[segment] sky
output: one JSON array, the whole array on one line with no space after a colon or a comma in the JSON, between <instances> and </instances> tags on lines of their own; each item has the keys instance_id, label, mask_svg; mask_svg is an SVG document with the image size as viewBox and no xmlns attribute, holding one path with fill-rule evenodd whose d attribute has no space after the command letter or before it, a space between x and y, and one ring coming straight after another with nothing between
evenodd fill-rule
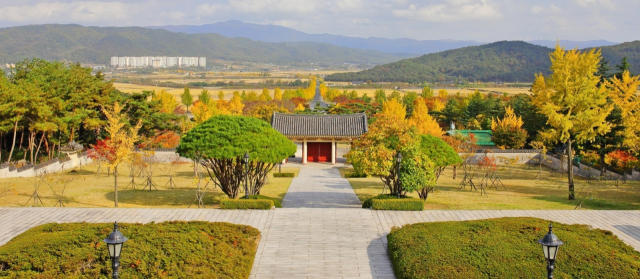
<instances>
[{"instance_id":1,"label":"sky","mask_svg":"<svg viewBox=\"0 0 640 279\"><path fill-rule=\"evenodd\" d=\"M617 42L640 40L640 21L638 17L640 1L636 0L412 0L190 0L106 0L83 1L63 0L0 0L0 27L54 23L66 24L73 23L88 26L147 26L170 25L199 25L231 20L238 20L251 23L280 25L309 33L323 33L359 37L404 38L426 40L472 40L484 42L503 40L596 40L601 39Z\"/></svg>"}]
</instances>

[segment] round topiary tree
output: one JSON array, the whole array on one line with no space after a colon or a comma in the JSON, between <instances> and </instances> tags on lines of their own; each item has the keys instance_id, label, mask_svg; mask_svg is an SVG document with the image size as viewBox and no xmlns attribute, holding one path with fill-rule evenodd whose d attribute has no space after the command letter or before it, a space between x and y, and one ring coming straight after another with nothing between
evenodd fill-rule
<instances>
[{"instance_id":1,"label":"round topiary tree","mask_svg":"<svg viewBox=\"0 0 640 279\"><path fill-rule=\"evenodd\" d=\"M180 155L191 159L201 164L207 171L213 182L230 198L236 198L243 183L245 172L243 161L243 156L247 151L250 156L250 161L248 169L249 195L257 195L265 183L267 175L275 165L296 152L296 145L265 122L261 120L251 117L224 115L219 115L210 118L189 131L181 140L177 150Z\"/></svg>"},{"instance_id":2,"label":"round topiary tree","mask_svg":"<svg viewBox=\"0 0 640 279\"><path fill-rule=\"evenodd\" d=\"M437 137L430 135L420 135L420 148L425 155L430 159L433 164L435 179L436 181L445 169L448 166L461 164L462 160L456 151L445 141ZM418 193L423 200L426 200L430 191L432 191L433 187L423 187Z\"/></svg>"}]
</instances>

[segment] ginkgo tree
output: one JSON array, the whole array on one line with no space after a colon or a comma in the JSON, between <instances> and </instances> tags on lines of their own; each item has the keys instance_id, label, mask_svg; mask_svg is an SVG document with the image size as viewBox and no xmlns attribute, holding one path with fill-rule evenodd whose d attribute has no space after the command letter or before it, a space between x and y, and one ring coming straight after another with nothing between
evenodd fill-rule
<instances>
[{"instance_id":1,"label":"ginkgo tree","mask_svg":"<svg viewBox=\"0 0 640 279\"><path fill-rule=\"evenodd\" d=\"M417 128L417 131L421 134L428 135L432 135L438 137L442 137L445 133L440 126L436 120L430 115L426 104L424 98L420 98L415 101L413 112L411 116L408 120L409 124Z\"/></svg>"},{"instance_id":2,"label":"ginkgo tree","mask_svg":"<svg viewBox=\"0 0 640 279\"><path fill-rule=\"evenodd\" d=\"M142 127L142 123L140 120L135 126L127 128L126 115L122 113L123 107L117 102L115 102L112 109L101 108L107 119L107 124L104 128L109 135L110 140L107 142L107 146L111 151L111 155L105 158L114 172L114 206L118 208L118 187L117 185L118 169L119 164L128 160L134 152L134 145L139 139L138 130Z\"/></svg>"},{"instance_id":3,"label":"ginkgo tree","mask_svg":"<svg viewBox=\"0 0 640 279\"><path fill-rule=\"evenodd\" d=\"M532 102L547 117L550 128L540 133L542 137L551 142L567 143L568 165L568 198L571 200L575 199L575 190L573 176L572 143L575 141L579 143L592 140L599 134L603 134L609 131L610 127L606 119L613 107L607 104L605 88L598 86L600 79L596 74L600 59L600 51L593 50L582 52L576 49L567 51L558 45L550 55L551 61L551 74L547 79L541 74L536 75L532 88L533 97Z\"/></svg>"},{"instance_id":4,"label":"ginkgo tree","mask_svg":"<svg viewBox=\"0 0 640 279\"><path fill-rule=\"evenodd\" d=\"M492 140L496 145L498 147L502 149L515 149L522 148L525 144L528 136L527 131L522 128L523 122L521 117L516 116L514 110L509 106L505 108L505 116L501 119L492 119L491 130L492 128Z\"/></svg>"}]
</instances>

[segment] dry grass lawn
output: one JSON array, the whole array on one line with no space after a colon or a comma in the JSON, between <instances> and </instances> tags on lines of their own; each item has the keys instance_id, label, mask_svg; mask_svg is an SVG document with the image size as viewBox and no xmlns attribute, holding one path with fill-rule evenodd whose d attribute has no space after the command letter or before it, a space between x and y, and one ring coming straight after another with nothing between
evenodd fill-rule
<instances>
[{"instance_id":1,"label":"dry grass lawn","mask_svg":"<svg viewBox=\"0 0 640 279\"><path fill-rule=\"evenodd\" d=\"M40 186L38 194L44 206L52 207L61 199L65 207L114 207L114 176L96 175L97 163L60 174L48 175L42 179L38 178L16 178L0 179L0 189L7 186L12 190L4 196L0 197L0 207L34 206L32 195L37 181ZM120 167L118 179L118 197L119 207L150 207L185 208L191 205L195 199L197 189L193 174L193 164L181 164L172 172L168 171L170 164L166 164L158 164L154 171L152 180L157 186L158 191L142 191L146 177L134 177L137 184L134 190L129 184L131 180L129 168L126 164ZM261 194L282 201L293 178L274 178L270 174L268 184L263 187ZM227 197L220 189L216 188L210 182L203 199L206 208L217 208L221 197ZM173 173L173 180L177 185L173 188L168 188L169 173ZM299 168L283 168L282 172L299 172ZM64 180L74 179L68 185L64 188ZM58 197L64 189L64 194ZM207 183L202 182L202 186Z\"/></svg>"},{"instance_id":2,"label":"dry grass lawn","mask_svg":"<svg viewBox=\"0 0 640 279\"><path fill-rule=\"evenodd\" d=\"M430 193L425 205L425 209L444 209L467 210L490 209L515 209L530 210L553 209L573 210L582 199L582 209L602 209L635 210L640 209L640 182L636 181L623 183L616 186L614 182L600 182L588 183L580 178L575 179L577 200L571 201L567 199L568 194L566 178L551 174L548 169L543 170L543 177L539 180L535 179L538 169L526 169L521 166L511 168L504 168L499 171L499 177L505 186L506 190L501 187L497 190L493 188L487 190L487 195L481 195L477 192L472 192L468 186L464 189L459 189L459 185L463 177L462 170L458 169L458 177L454 181L452 168L448 168L441 176L438 182L434 193ZM348 178L356 194L361 201L382 193L383 185L379 178L374 177L366 178ZM340 170L344 175L352 172L352 168L344 168ZM472 179L477 186L480 182L481 178ZM417 193L409 193L413 197L418 197Z\"/></svg>"}]
</instances>

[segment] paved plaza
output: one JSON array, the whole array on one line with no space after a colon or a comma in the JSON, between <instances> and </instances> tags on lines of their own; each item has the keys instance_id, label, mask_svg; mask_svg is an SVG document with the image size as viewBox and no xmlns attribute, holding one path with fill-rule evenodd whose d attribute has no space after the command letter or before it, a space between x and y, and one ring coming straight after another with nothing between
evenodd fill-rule
<instances>
[{"instance_id":1,"label":"paved plaza","mask_svg":"<svg viewBox=\"0 0 640 279\"><path fill-rule=\"evenodd\" d=\"M380 211L361 209L360 204L346 179L340 178L337 165L310 164L302 167L299 176L294 179L284 200L282 209L266 210L169 209L93 208L0 208L0 245L30 228L42 224L53 222L117 222L136 223L161 222L170 220L226 222L253 226L263 232L250 278L394 278L391 264L386 251L386 236L392 227L419 222L455 221L508 217L536 217L569 224L587 224L593 227L609 230L636 249L640 251L640 211L603 211L489 210L456 211L450 210L429 210L420 212Z\"/></svg>"}]
</instances>

